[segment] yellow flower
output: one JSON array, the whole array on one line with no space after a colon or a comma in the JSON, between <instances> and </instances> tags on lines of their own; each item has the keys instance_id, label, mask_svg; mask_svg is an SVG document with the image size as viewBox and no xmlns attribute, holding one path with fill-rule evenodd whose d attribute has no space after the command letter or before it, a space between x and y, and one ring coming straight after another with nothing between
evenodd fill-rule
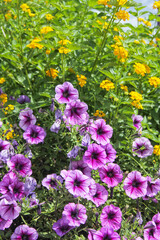
<instances>
[{"instance_id":1,"label":"yellow flower","mask_svg":"<svg viewBox=\"0 0 160 240\"><path fill-rule=\"evenodd\" d=\"M150 27L152 26L151 22L147 21L145 21L145 24Z\"/></svg>"},{"instance_id":2,"label":"yellow flower","mask_svg":"<svg viewBox=\"0 0 160 240\"><path fill-rule=\"evenodd\" d=\"M5 80L2 76L2 78L0 78L0 84L2 84L6 81Z\"/></svg>"},{"instance_id":3,"label":"yellow flower","mask_svg":"<svg viewBox=\"0 0 160 240\"><path fill-rule=\"evenodd\" d=\"M23 4L19 7L22 8L22 11L27 12L27 11L29 8L30 7L26 4Z\"/></svg>"},{"instance_id":4,"label":"yellow flower","mask_svg":"<svg viewBox=\"0 0 160 240\"><path fill-rule=\"evenodd\" d=\"M17 17L18 16L14 15L14 19L17 19Z\"/></svg>"},{"instance_id":5,"label":"yellow flower","mask_svg":"<svg viewBox=\"0 0 160 240\"><path fill-rule=\"evenodd\" d=\"M128 56L128 51L124 49L124 48L120 46L119 48L119 46L115 46L114 51L114 55L118 57L118 58L121 62L125 62L125 61Z\"/></svg>"},{"instance_id":6,"label":"yellow flower","mask_svg":"<svg viewBox=\"0 0 160 240\"><path fill-rule=\"evenodd\" d=\"M40 31L41 34L47 34L49 32L54 31L53 28L49 27L51 26L45 26L47 27L43 27Z\"/></svg>"},{"instance_id":7,"label":"yellow flower","mask_svg":"<svg viewBox=\"0 0 160 240\"><path fill-rule=\"evenodd\" d=\"M144 65L146 69L146 73L148 73L149 75L150 71L150 67L148 65L144 64Z\"/></svg>"},{"instance_id":8,"label":"yellow flower","mask_svg":"<svg viewBox=\"0 0 160 240\"><path fill-rule=\"evenodd\" d=\"M11 139L12 137L13 139L13 132L15 131L11 130L7 130L6 132L7 132L5 137L6 137L7 140Z\"/></svg>"},{"instance_id":9,"label":"yellow flower","mask_svg":"<svg viewBox=\"0 0 160 240\"><path fill-rule=\"evenodd\" d=\"M59 71L55 69L51 68L50 69L46 71L46 75L53 78L54 79L59 75L57 74Z\"/></svg>"},{"instance_id":10,"label":"yellow flower","mask_svg":"<svg viewBox=\"0 0 160 240\"><path fill-rule=\"evenodd\" d=\"M51 52L51 50L46 50L46 54L49 55Z\"/></svg>"},{"instance_id":11,"label":"yellow flower","mask_svg":"<svg viewBox=\"0 0 160 240\"><path fill-rule=\"evenodd\" d=\"M117 32L119 31L117 27L114 27L114 31L118 31Z\"/></svg>"},{"instance_id":12,"label":"yellow flower","mask_svg":"<svg viewBox=\"0 0 160 240\"><path fill-rule=\"evenodd\" d=\"M160 86L160 78L156 77L152 77L148 79L150 80L149 81L150 85L154 85L154 86L156 89L159 84Z\"/></svg>"},{"instance_id":13,"label":"yellow flower","mask_svg":"<svg viewBox=\"0 0 160 240\"><path fill-rule=\"evenodd\" d=\"M103 81L102 81L100 85L100 87L107 90L108 92L110 89L114 89L115 88L114 83L107 79Z\"/></svg>"},{"instance_id":14,"label":"yellow flower","mask_svg":"<svg viewBox=\"0 0 160 240\"><path fill-rule=\"evenodd\" d=\"M145 44L146 44L146 41L143 39L140 41Z\"/></svg>"},{"instance_id":15,"label":"yellow flower","mask_svg":"<svg viewBox=\"0 0 160 240\"><path fill-rule=\"evenodd\" d=\"M135 45L136 44L140 44L140 43L138 40L134 40Z\"/></svg>"},{"instance_id":16,"label":"yellow flower","mask_svg":"<svg viewBox=\"0 0 160 240\"><path fill-rule=\"evenodd\" d=\"M116 14L116 15L118 19L122 19L124 21L129 20L129 13L127 11L123 10L120 9Z\"/></svg>"},{"instance_id":17,"label":"yellow flower","mask_svg":"<svg viewBox=\"0 0 160 240\"><path fill-rule=\"evenodd\" d=\"M133 91L132 90L129 94L132 96L130 98L133 100L139 101L143 100L143 99L142 95L137 92Z\"/></svg>"},{"instance_id":18,"label":"yellow flower","mask_svg":"<svg viewBox=\"0 0 160 240\"><path fill-rule=\"evenodd\" d=\"M59 53L63 53L66 54L70 52L71 50L64 47L61 47L57 50L59 50Z\"/></svg>"},{"instance_id":19,"label":"yellow flower","mask_svg":"<svg viewBox=\"0 0 160 240\"><path fill-rule=\"evenodd\" d=\"M54 18L51 14L47 14L45 15L47 20L52 20Z\"/></svg>"},{"instance_id":20,"label":"yellow flower","mask_svg":"<svg viewBox=\"0 0 160 240\"><path fill-rule=\"evenodd\" d=\"M98 0L98 4L101 5L99 4L107 5L107 3L111 0Z\"/></svg>"},{"instance_id":21,"label":"yellow flower","mask_svg":"<svg viewBox=\"0 0 160 240\"><path fill-rule=\"evenodd\" d=\"M30 12L32 11L29 9L27 9L27 13L28 12L30 17L34 17L36 15Z\"/></svg>"},{"instance_id":22,"label":"yellow flower","mask_svg":"<svg viewBox=\"0 0 160 240\"><path fill-rule=\"evenodd\" d=\"M160 145L156 145L155 144L153 153L158 156L160 156Z\"/></svg>"},{"instance_id":23,"label":"yellow flower","mask_svg":"<svg viewBox=\"0 0 160 240\"><path fill-rule=\"evenodd\" d=\"M153 9L157 9L155 8L159 9L160 7L160 1L155 1L153 5Z\"/></svg>"},{"instance_id":24,"label":"yellow flower","mask_svg":"<svg viewBox=\"0 0 160 240\"><path fill-rule=\"evenodd\" d=\"M128 0L117 0L120 6L124 5Z\"/></svg>"},{"instance_id":25,"label":"yellow flower","mask_svg":"<svg viewBox=\"0 0 160 240\"><path fill-rule=\"evenodd\" d=\"M31 42L31 43L27 45L27 47L35 49L36 48L42 49L44 46L38 43L39 42L42 40L39 38L34 38Z\"/></svg>"},{"instance_id":26,"label":"yellow flower","mask_svg":"<svg viewBox=\"0 0 160 240\"><path fill-rule=\"evenodd\" d=\"M69 40L65 39L64 40L60 40L58 43L63 46L68 44L72 44L71 43Z\"/></svg>"},{"instance_id":27,"label":"yellow flower","mask_svg":"<svg viewBox=\"0 0 160 240\"><path fill-rule=\"evenodd\" d=\"M143 108L142 104L138 101L133 101L132 100L131 105L137 108L138 109L143 109Z\"/></svg>"},{"instance_id":28,"label":"yellow flower","mask_svg":"<svg viewBox=\"0 0 160 240\"><path fill-rule=\"evenodd\" d=\"M0 99L3 104L5 104L7 101L7 94L3 93L1 94L0 95Z\"/></svg>"},{"instance_id":29,"label":"yellow flower","mask_svg":"<svg viewBox=\"0 0 160 240\"><path fill-rule=\"evenodd\" d=\"M139 22L144 21L145 21L144 18L140 18L140 17L137 19Z\"/></svg>"},{"instance_id":30,"label":"yellow flower","mask_svg":"<svg viewBox=\"0 0 160 240\"><path fill-rule=\"evenodd\" d=\"M12 16L12 14L8 11L5 15L6 20L10 19Z\"/></svg>"},{"instance_id":31,"label":"yellow flower","mask_svg":"<svg viewBox=\"0 0 160 240\"><path fill-rule=\"evenodd\" d=\"M6 3L9 2L13 1L11 0L4 0Z\"/></svg>"},{"instance_id":32,"label":"yellow flower","mask_svg":"<svg viewBox=\"0 0 160 240\"><path fill-rule=\"evenodd\" d=\"M95 110L97 111L93 114L94 116L103 117L105 116L105 113L104 112L100 110Z\"/></svg>"},{"instance_id":33,"label":"yellow flower","mask_svg":"<svg viewBox=\"0 0 160 240\"><path fill-rule=\"evenodd\" d=\"M86 80L87 78L83 75L77 75L77 78L80 86L82 87L86 84Z\"/></svg>"},{"instance_id":34,"label":"yellow flower","mask_svg":"<svg viewBox=\"0 0 160 240\"><path fill-rule=\"evenodd\" d=\"M122 87L120 88L126 92L128 92L128 87L123 85L124 84L119 85Z\"/></svg>"},{"instance_id":35,"label":"yellow flower","mask_svg":"<svg viewBox=\"0 0 160 240\"><path fill-rule=\"evenodd\" d=\"M135 63L134 68L135 66L135 72L140 75L143 76L145 76L145 73L147 73L145 65L140 63Z\"/></svg>"}]
</instances>

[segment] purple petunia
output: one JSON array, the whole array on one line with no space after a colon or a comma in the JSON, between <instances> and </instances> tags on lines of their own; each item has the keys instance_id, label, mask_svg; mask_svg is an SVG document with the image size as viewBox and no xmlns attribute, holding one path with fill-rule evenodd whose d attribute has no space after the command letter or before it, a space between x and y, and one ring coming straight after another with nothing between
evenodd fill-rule
<instances>
[{"instance_id":1,"label":"purple petunia","mask_svg":"<svg viewBox=\"0 0 160 240\"><path fill-rule=\"evenodd\" d=\"M55 174L49 174L51 175L47 175L47 177L42 180L42 185L48 189L49 191L50 189L51 188L56 189L56 191L59 186L60 188L60 183L63 183L63 181L62 177Z\"/></svg>"},{"instance_id":2,"label":"purple petunia","mask_svg":"<svg viewBox=\"0 0 160 240\"><path fill-rule=\"evenodd\" d=\"M14 180L15 181L11 183L8 188L9 188L10 192L7 194L8 198L9 196L11 200L17 200L15 201L19 200L19 201L25 196L24 189L24 183L18 180L20 179L16 178L18 179Z\"/></svg>"},{"instance_id":3,"label":"purple petunia","mask_svg":"<svg viewBox=\"0 0 160 240\"><path fill-rule=\"evenodd\" d=\"M156 228L156 224L152 221L149 221L144 227L144 240L159 240L160 238L160 230Z\"/></svg>"},{"instance_id":4,"label":"purple petunia","mask_svg":"<svg viewBox=\"0 0 160 240\"><path fill-rule=\"evenodd\" d=\"M67 204L64 208L64 212L63 210L62 215L66 217L66 218L69 222L69 226L77 227L81 225L81 224L85 224L86 220L87 220L86 209L82 204L68 203L70 204Z\"/></svg>"},{"instance_id":5,"label":"purple petunia","mask_svg":"<svg viewBox=\"0 0 160 240\"><path fill-rule=\"evenodd\" d=\"M55 99L60 103L68 103L74 100L77 100L79 96L78 94L78 90L74 88L72 84L69 82L65 82L61 85L57 85L55 89L56 94L55 95Z\"/></svg>"},{"instance_id":6,"label":"purple petunia","mask_svg":"<svg viewBox=\"0 0 160 240\"><path fill-rule=\"evenodd\" d=\"M60 119L57 119L53 124L50 129L51 132L58 133L60 129L61 121Z\"/></svg>"},{"instance_id":7,"label":"purple petunia","mask_svg":"<svg viewBox=\"0 0 160 240\"><path fill-rule=\"evenodd\" d=\"M147 194L145 194L149 197L154 197L160 190L160 179L156 179L155 181L152 181L151 177L147 176Z\"/></svg>"},{"instance_id":8,"label":"purple petunia","mask_svg":"<svg viewBox=\"0 0 160 240\"><path fill-rule=\"evenodd\" d=\"M74 146L73 148L67 155L68 158L74 158L75 159L78 155L78 154L81 149L79 146Z\"/></svg>"},{"instance_id":9,"label":"purple petunia","mask_svg":"<svg viewBox=\"0 0 160 240\"><path fill-rule=\"evenodd\" d=\"M16 155L12 157L10 161L7 162L7 164L11 171L13 171L13 170L20 174L23 178L24 177L28 175L29 177L32 173L31 166L31 161L23 155L21 154L16 154Z\"/></svg>"},{"instance_id":10,"label":"purple petunia","mask_svg":"<svg viewBox=\"0 0 160 240\"><path fill-rule=\"evenodd\" d=\"M123 175L119 166L119 165L113 163L109 163L106 167L106 165L99 169L98 169L101 180L107 184L110 189L110 187L114 187L116 186L122 181L123 177Z\"/></svg>"},{"instance_id":11,"label":"purple petunia","mask_svg":"<svg viewBox=\"0 0 160 240\"><path fill-rule=\"evenodd\" d=\"M86 198L91 201L97 206L95 207L98 207L106 202L108 198L108 191L104 188L106 187L102 186L98 183L94 184L96 185L96 189L92 189L94 190L94 195L92 194L90 194L90 191L86 196ZM94 185L93 186L94 188Z\"/></svg>"},{"instance_id":12,"label":"purple petunia","mask_svg":"<svg viewBox=\"0 0 160 240\"><path fill-rule=\"evenodd\" d=\"M112 229L116 230L120 229L121 225L122 217L122 213L119 207L117 207L112 204L111 205L105 206L102 210L102 212L100 216L100 220L103 227L110 228L114 228Z\"/></svg>"},{"instance_id":13,"label":"purple petunia","mask_svg":"<svg viewBox=\"0 0 160 240\"><path fill-rule=\"evenodd\" d=\"M28 227L30 226L25 225L21 225L17 227L14 232L11 236L11 240L18 240L22 239L31 240L36 240L38 239L38 235L37 231L33 228Z\"/></svg>"},{"instance_id":14,"label":"purple petunia","mask_svg":"<svg viewBox=\"0 0 160 240\"><path fill-rule=\"evenodd\" d=\"M0 183L0 193L4 195L8 195L10 193L10 189L9 187L13 182L17 180L17 176L14 172L10 172L6 174L5 174L1 182Z\"/></svg>"},{"instance_id":15,"label":"purple petunia","mask_svg":"<svg viewBox=\"0 0 160 240\"><path fill-rule=\"evenodd\" d=\"M35 178L31 177L26 177L24 185L24 192L26 196L27 197L34 192L34 191L37 186L37 182Z\"/></svg>"},{"instance_id":16,"label":"purple petunia","mask_svg":"<svg viewBox=\"0 0 160 240\"><path fill-rule=\"evenodd\" d=\"M86 133L83 138L82 141L81 145L82 143L82 146L88 147L90 144L90 135Z\"/></svg>"},{"instance_id":17,"label":"purple petunia","mask_svg":"<svg viewBox=\"0 0 160 240\"><path fill-rule=\"evenodd\" d=\"M134 157L136 155L141 158L145 158L151 155L152 155L153 151L153 147L148 139L144 137L140 137L142 138L136 138L133 143L132 148L132 150L134 154L133 153Z\"/></svg>"},{"instance_id":18,"label":"purple petunia","mask_svg":"<svg viewBox=\"0 0 160 240\"><path fill-rule=\"evenodd\" d=\"M101 167L105 164L106 164L106 154L104 148L103 148L97 144L93 143L88 146L88 148L85 152L83 157L83 161L88 164L89 167L95 170Z\"/></svg>"},{"instance_id":19,"label":"purple petunia","mask_svg":"<svg viewBox=\"0 0 160 240\"><path fill-rule=\"evenodd\" d=\"M71 102L66 105L66 108L64 112L64 120L68 126L69 124L73 125L77 125L75 124L79 125L86 124L88 120L88 112L87 114L88 107L86 103L82 102L78 99L79 100L75 100Z\"/></svg>"},{"instance_id":20,"label":"purple petunia","mask_svg":"<svg viewBox=\"0 0 160 240\"><path fill-rule=\"evenodd\" d=\"M145 177L141 176L141 173L137 171L133 171L128 174L128 175L125 179L123 183L124 185L124 187L123 187L126 193L129 197L133 199L137 199L138 197L142 197L146 195L147 191L147 179Z\"/></svg>"},{"instance_id":21,"label":"purple petunia","mask_svg":"<svg viewBox=\"0 0 160 240\"><path fill-rule=\"evenodd\" d=\"M9 151L11 147L11 146L10 142L6 141L3 141L1 138L0 140L0 163L2 161L6 163L10 156Z\"/></svg>"},{"instance_id":22,"label":"purple petunia","mask_svg":"<svg viewBox=\"0 0 160 240\"><path fill-rule=\"evenodd\" d=\"M33 111L31 109L28 108L24 109L24 110L20 112L19 117L20 120L19 125L24 131L31 125L34 125L36 122L36 118L33 114Z\"/></svg>"},{"instance_id":23,"label":"purple petunia","mask_svg":"<svg viewBox=\"0 0 160 240\"><path fill-rule=\"evenodd\" d=\"M71 170L65 180L65 186L68 191L73 195L76 197L80 196L83 197L89 192L90 178L85 175L80 171L78 170Z\"/></svg>"},{"instance_id":24,"label":"purple petunia","mask_svg":"<svg viewBox=\"0 0 160 240\"><path fill-rule=\"evenodd\" d=\"M11 201L6 200L8 199L3 198L0 202L0 208L1 212L0 212L3 217L4 220L13 220L18 217L21 210L21 208L20 208L15 200Z\"/></svg>"},{"instance_id":25,"label":"purple petunia","mask_svg":"<svg viewBox=\"0 0 160 240\"><path fill-rule=\"evenodd\" d=\"M28 103L30 102L30 98L29 97L25 95L21 95L18 99L17 97L17 102L21 104Z\"/></svg>"},{"instance_id":26,"label":"purple petunia","mask_svg":"<svg viewBox=\"0 0 160 240\"><path fill-rule=\"evenodd\" d=\"M107 163L110 162L114 162L116 158L116 153L117 153L113 147L109 142L108 144L104 145L106 146L101 146L105 149L106 155Z\"/></svg>"},{"instance_id":27,"label":"purple petunia","mask_svg":"<svg viewBox=\"0 0 160 240\"><path fill-rule=\"evenodd\" d=\"M154 221L156 225L156 227L159 231L160 229L160 213L159 212L153 216L152 221Z\"/></svg>"},{"instance_id":28,"label":"purple petunia","mask_svg":"<svg viewBox=\"0 0 160 240\"><path fill-rule=\"evenodd\" d=\"M38 144L44 141L45 136L46 138L46 133L45 131L42 127L34 125L30 125L23 134L23 138L27 141L28 144Z\"/></svg>"},{"instance_id":29,"label":"purple petunia","mask_svg":"<svg viewBox=\"0 0 160 240\"><path fill-rule=\"evenodd\" d=\"M65 218L67 217L64 217L58 220L58 221L54 223L52 228L57 234L58 235L61 237L63 236L72 229L74 228L73 226L69 226L69 221Z\"/></svg>"},{"instance_id":30,"label":"purple petunia","mask_svg":"<svg viewBox=\"0 0 160 240\"><path fill-rule=\"evenodd\" d=\"M11 220L7 220L3 219L3 218L0 213L0 230L3 230L10 227L13 221Z\"/></svg>"},{"instance_id":31,"label":"purple petunia","mask_svg":"<svg viewBox=\"0 0 160 240\"><path fill-rule=\"evenodd\" d=\"M141 128L141 122L143 119L144 118L140 115L134 115L133 113L132 118L134 127L136 127L138 131L139 128Z\"/></svg>"},{"instance_id":32,"label":"purple petunia","mask_svg":"<svg viewBox=\"0 0 160 240\"><path fill-rule=\"evenodd\" d=\"M91 168L89 168L87 164L82 160L78 160L80 161L72 161L70 165L70 169L73 170L77 170L75 169L79 170L85 175L89 177L91 177L91 170L92 172Z\"/></svg>"},{"instance_id":33,"label":"purple petunia","mask_svg":"<svg viewBox=\"0 0 160 240\"><path fill-rule=\"evenodd\" d=\"M96 231L93 235L93 240L121 240L121 239L118 233L114 232L113 228L106 228L102 227L99 231Z\"/></svg>"},{"instance_id":34,"label":"purple petunia","mask_svg":"<svg viewBox=\"0 0 160 240\"><path fill-rule=\"evenodd\" d=\"M98 144L105 145L111 141L109 139L112 137L113 131L112 127L110 125L106 125L106 123L104 119L99 119L97 120L93 123L91 125L89 129L90 135L91 133L91 138L97 142Z\"/></svg>"}]
</instances>

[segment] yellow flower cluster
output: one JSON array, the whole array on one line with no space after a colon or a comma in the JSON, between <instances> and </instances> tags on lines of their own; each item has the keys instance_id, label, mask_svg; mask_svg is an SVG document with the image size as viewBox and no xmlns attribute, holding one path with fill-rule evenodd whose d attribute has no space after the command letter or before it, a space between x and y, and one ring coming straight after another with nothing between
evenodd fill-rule
<instances>
[{"instance_id":1,"label":"yellow flower cluster","mask_svg":"<svg viewBox=\"0 0 160 240\"><path fill-rule=\"evenodd\" d=\"M108 5L106 4L111 0L98 0L98 4L100 5L100 4L104 5Z\"/></svg>"},{"instance_id":2,"label":"yellow flower cluster","mask_svg":"<svg viewBox=\"0 0 160 240\"><path fill-rule=\"evenodd\" d=\"M121 6L125 4L128 0L117 0L119 5Z\"/></svg>"},{"instance_id":3,"label":"yellow flower cluster","mask_svg":"<svg viewBox=\"0 0 160 240\"><path fill-rule=\"evenodd\" d=\"M147 26L151 27L152 26L151 22L148 21L143 18L140 18L139 16L138 21L141 22L142 22Z\"/></svg>"},{"instance_id":4,"label":"yellow flower cluster","mask_svg":"<svg viewBox=\"0 0 160 240\"><path fill-rule=\"evenodd\" d=\"M124 92L128 92L128 87L123 85L124 84L120 84L122 90L124 90Z\"/></svg>"},{"instance_id":5,"label":"yellow flower cluster","mask_svg":"<svg viewBox=\"0 0 160 240\"><path fill-rule=\"evenodd\" d=\"M1 94L0 95L0 103L2 103L4 105L7 101L7 94L3 93Z\"/></svg>"},{"instance_id":6,"label":"yellow flower cluster","mask_svg":"<svg viewBox=\"0 0 160 240\"><path fill-rule=\"evenodd\" d=\"M132 106L134 106L139 109L143 109L141 102L140 104L141 99L142 101L143 99L142 95L137 92L133 91L132 90L129 94L132 96L130 98L134 101L131 102Z\"/></svg>"},{"instance_id":7,"label":"yellow flower cluster","mask_svg":"<svg viewBox=\"0 0 160 240\"><path fill-rule=\"evenodd\" d=\"M12 16L12 15L9 10L5 15L6 20L10 19Z\"/></svg>"},{"instance_id":8,"label":"yellow flower cluster","mask_svg":"<svg viewBox=\"0 0 160 240\"><path fill-rule=\"evenodd\" d=\"M71 43L69 40L65 39L64 40L60 40L58 43L63 46L68 44L72 44Z\"/></svg>"},{"instance_id":9,"label":"yellow flower cluster","mask_svg":"<svg viewBox=\"0 0 160 240\"><path fill-rule=\"evenodd\" d=\"M125 50L126 49L121 46L115 46L114 51L114 55L117 56L120 61L120 62L124 63L122 62L126 62L125 61L128 56L128 52L129 51Z\"/></svg>"},{"instance_id":10,"label":"yellow flower cluster","mask_svg":"<svg viewBox=\"0 0 160 240\"><path fill-rule=\"evenodd\" d=\"M86 83L87 78L83 75L77 75L77 78L80 86L83 87Z\"/></svg>"},{"instance_id":11,"label":"yellow flower cluster","mask_svg":"<svg viewBox=\"0 0 160 240\"><path fill-rule=\"evenodd\" d=\"M156 77L152 77L148 79L150 80L149 81L150 85L154 85L154 86L156 89L159 84L160 86L160 78Z\"/></svg>"},{"instance_id":12,"label":"yellow flower cluster","mask_svg":"<svg viewBox=\"0 0 160 240\"><path fill-rule=\"evenodd\" d=\"M102 117L106 116L105 115L105 113L103 111L97 110L96 111L93 115L95 116Z\"/></svg>"},{"instance_id":13,"label":"yellow flower cluster","mask_svg":"<svg viewBox=\"0 0 160 240\"><path fill-rule=\"evenodd\" d=\"M5 80L2 76L2 78L0 78L0 84L2 84L6 81Z\"/></svg>"},{"instance_id":14,"label":"yellow flower cluster","mask_svg":"<svg viewBox=\"0 0 160 240\"><path fill-rule=\"evenodd\" d=\"M11 130L4 130L4 132L2 136L4 137L4 135L7 140L14 138L13 137L14 130L13 129ZM14 135L15 135L15 134L14 133Z\"/></svg>"},{"instance_id":15,"label":"yellow flower cluster","mask_svg":"<svg viewBox=\"0 0 160 240\"><path fill-rule=\"evenodd\" d=\"M49 21L53 19L54 18L51 14L47 14L45 15L47 20Z\"/></svg>"},{"instance_id":16,"label":"yellow flower cluster","mask_svg":"<svg viewBox=\"0 0 160 240\"><path fill-rule=\"evenodd\" d=\"M51 52L51 50L46 50L46 54L49 55Z\"/></svg>"},{"instance_id":17,"label":"yellow flower cluster","mask_svg":"<svg viewBox=\"0 0 160 240\"><path fill-rule=\"evenodd\" d=\"M146 76L145 75L147 72L149 75L150 71L150 67L145 64L137 63L136 62L134 66L135 70L134 71L138 74L142 76Z\"/></svg>"},{"instance_id":18,"label":"yellow flower cluster","mask_svg":"<svg viewBox=\"0 0 160 240\"><path fill-rule=\"evenodd\" d=\"M129 16L130 17L128 12L124 10L122 10L120 9L116 14L116 15L118 19L122 19L124 21L129 20Z\"/></svg>"},{"instance_id":19,"label":"yellow flower cluster","mask_svg":"<svg viewBox=\"0 0 160 240\"><path fill-rule=\"evenodd\" d=\"M107 90L108 92L110 89L114 89L115 88L114 83L107 79L103 81L102 81L100 85L100 87Z\"/></svg>"},{"instance_id":20,"label":"yellow flower cluster","mask_svg":"<svg viewBox=\"0 0 160 240\"><path fill-rule=\"evenodd\" d=\"M33 49L37 48L42 49L44 46L41 44L38 43L42 40L40 38L36 38L32 40L30 44L27 45L28 48L33 48Z\"/></svg>"},{"instance_id":21,"label":"yellow flower cluster","mask_svg":"<svg viewBox=\"0 0 160 240\"><path fill-rule=\"evenodd\" d=\"M153 5L153 9L157 9L155 8L159 9L160 7L160 1L155 1Z\"/></svg>"},{"instance_id":22,"label":"yellow flower cluster","mask_svg":"<svg viewBox=\"0 0 160 240\"><path fill-rule=\"evenodd\" d=\"M54 79L59 75L57 74L59 71L55 69L51 68L50 69L46 71L46 75L53 78Z\"/></svg>"},{"instance_id":23,"label":"yellow flower cluster","mask_svg":"<svg viewBox=\"0 0 160 240\"><path fill-rule=\"evenodd\" d=\"M49 27L51 26L45 26L47 27L43 27L40 31L41 34L47 34L49 32L54 31L53 28Z\"/></svg>"},{"instance_id":24,"label":"yellow flower cluster","mask_svg":"<svg viewBox=\"0 0 160 240\"><path fill-rule=\"evenodd\" d=\"M138 40L134 40L135 45L136 44L140 44L140 43Z\"/></svg>"},{"instance_id":25,"label":"yellow flower cluster","mask_svg":"<svg viewBox=\"0 0 160 240\"><path fill-rule=\"evenodd\" d=\"M6 112L4 112L5 114L6 115L14 110L14 105L9 104L5 109L4 111ZM7 113L7 111L8 111L8 112Z\"/></svg>"},{"instance_id":26,"label":"yellow flower cluster","mask_svg":"<svg viewBox=\"0 0 160 240\"><path fill-rule=\"evenodd\" d=\"M27 4L23 4L20 6L22 9L22 11L27 12L28 12L28 13L30 17L34 17L36 15L32 13L31 12L31 11L28 5Z\"/></svg>"},{"instance_id":27,"label":"yellow flower cluster","mask_svg":"<svg viewBox=\"0 0 160 240\"><path fill-rule=\"evenodd\" d=\"M4 0L6 3L9 2L13 1L11 0Z\"/></svg>"},{"instance_id":28,"label":"yellow flower cluster","mask_svg":"<svg viewBox=\"0 0 160 240\"><path fill-rule=\"evenodd\" d=\"M156 145L155 144L153 153L158 156L160 156L160 145Z\"/></svg>"},{"instance_id":29,"label":"yellow flower cluster","mask_svg":"<svg viewBox=\"0 0 160 240\"><path fill-rule=\"evenodd\" d=\"M70 52L71 52L71 50L67 48L63 47L61 47L58 49L59 53L63 53L66 54Z\"/></svg>"}]
</instances>

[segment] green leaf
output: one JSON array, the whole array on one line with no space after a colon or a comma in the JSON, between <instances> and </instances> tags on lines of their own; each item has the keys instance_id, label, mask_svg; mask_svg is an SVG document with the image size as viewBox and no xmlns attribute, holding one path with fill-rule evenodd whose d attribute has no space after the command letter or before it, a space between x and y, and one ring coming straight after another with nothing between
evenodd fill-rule
<instances>
[{"instance_id":1,"label":"green leaf","mask_svg":"<svg viewBox=\"0 0 160 240\"><path fill-rule=\"evenodd\" d=\"M108 72L110 71L103 70L99 70L99 71L111 79L113 79L114 81L115 77L112 73Z\"/></svg>"},{"instance_id":2,"label":"green leaf","mask_svg":"<svg viewBox=\"0 0 160 240\"><path fill-rule=\"evenodd\" d=\"M128 76L124 77L118 80L119 83L127 81L136 81L137 80L138 81L140 79L130 76L126 77Z\"/></svg>"}]
</instances>

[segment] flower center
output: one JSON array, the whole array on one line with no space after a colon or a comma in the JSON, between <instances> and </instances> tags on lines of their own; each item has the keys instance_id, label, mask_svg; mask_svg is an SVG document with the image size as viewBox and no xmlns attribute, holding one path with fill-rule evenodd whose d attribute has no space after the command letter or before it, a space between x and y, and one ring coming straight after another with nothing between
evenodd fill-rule
<instances>
[{"instance_id":1,"label":"flower center","mask_svg":"<svg viewBox=\"0 0 160 240\"><path fill-rule=\"evenodd\" d=\"M98 153L94 152L92 152L91 157L93 159L97 159L98 157Z\"/></svg>"},{"instance_id":2,"label":"flower center","mask_svg":"<svg viewBox=\"0 0 160 240\"><path fill-rule=\"evenodd\" d=\"M81 183L80 181L76 179L74 182L74 186L75 186L79 187Z\"/></svg>"},{"instance_id":3,"label":"flower center","mask_svg":"<svg viewBox=\"0 0 160 240\"><path fill-rule=\"evenodd\" d=\"M68 225L64 225L60 227L60 230L64 233L68 231L69 230L69 226Z\"/></svg>"},{"instance_id":4,"label":"flower center","mask_svg":"<svg viewBox=\"0 0 160 240\"><path fill-rule=\"evenodd\" d=\"M107 176L111 178L115 175L114 174L113 171L109 171L111 172L107 172Z\"/></svg>"},{"instance_id":5,"label":"flower center","mask_svg":"<svg viewBox=\"0 0 160 240\"><path fill-rule=\"evenodd\" d=\"M78 212L79 214L78 209L75 209L75 210L71 212L71 217L74 219L78 219Z\"/></svg>"},{"instance_id":6,"label":"flower center","mask_svg":"<svg viewBox=\"0 0 160 240\"><path fill-rule=\"evenodd\" d=\"M113 219L115 217L115 213L111 212L109 212L108 215L108 219Z\"/></svg>"},{"instance_id":7,"label":"flower center","mask_svg":"<svg viewBox=\"0 0 160 240\"><path fill-rule=\"evenodd\" d=\"M21 165L23 164L17 163L15 167L15 168L17 171L22 170L23 166Z\"/></svg>"},{"instance_id":8,"label":"flower center","mask_svg":"<svg viewBox=\"0 0 160 240\"><path fill-rule=\"evenodd\" d=\"M107 235L103 237L103 240L111 240L111 237Z\"/></svg>"},{"instance_id":9,"label":"flower center","mask_svg":"<svg viewBox=\"0 0 160 240\"><path fill-rule=\"evenodd\" d=\"M28 235L23 235L22 238L22 240L29 240Z\"/></svg>"},{"instance_id":10,"label":"flower center","mask_svg":"<svg viewBox=\"0 0 160 240\"><path fill-rule=\"evenodd\" d=\"M68 90L65 90L63 93L63 97L68 98L69 97L69 93Z\"/></svg>"},{"instance_id":11,"label":"flower center","mask_svg":"<svg viewBox=\"0 0 160 240\"><path fill-rule=\"evenodd\" d=\"M77 111L77 109L78 108L74 107L71 109L71 113L74 114L75 113L76 115Z\"/></svg>"},{"instance_id":12,"label":"flower center","mask_svg":"<svg viewBox=\"0 0 160 240\"><path fill-rule=\"evenodd\" d=\"M51 179L50 183L51 187L57 186L57 182L55 180Z\"/></svg>"},{"instance_id":13,"label":"flower center","mask_svg":"<svg viewBox=\"0 0 160 240\"><path fill-rule=\"evenodd\" d=\"M97 129L97 133L98 135L102 135L103 133L103 129L101 127Z\"/></svg>"},{"instance_id":14,"label":"flower center","mask_svg":"<svg viewBox=\"0 0 160 240\"><path fill-rule=\"evenodd\" d=\"M32 131L31 136L33 138L37 138L38 134L38 132Z\"/></svg>"},{"instance_id":15,"label":"flower center","mask_svg":"<svg viewBox=\"0 0 160 240\"><path fill-rule=\"evenodd\" d=\"M141 183L136 181L138 180L134 180L132 183L132 186L136 188L138 188L140 184Z\"/></svg>"},{"instance_id":16,"label":"flower center","mask_svg":"<svg viewBox=\"0 0 160 240\"><path fill-rule=\"evenodd\" d=\"M149 233L150 234L148 235L153 237L154 233L154 229L150 229Z\"/></svg>"}]
</instances>

